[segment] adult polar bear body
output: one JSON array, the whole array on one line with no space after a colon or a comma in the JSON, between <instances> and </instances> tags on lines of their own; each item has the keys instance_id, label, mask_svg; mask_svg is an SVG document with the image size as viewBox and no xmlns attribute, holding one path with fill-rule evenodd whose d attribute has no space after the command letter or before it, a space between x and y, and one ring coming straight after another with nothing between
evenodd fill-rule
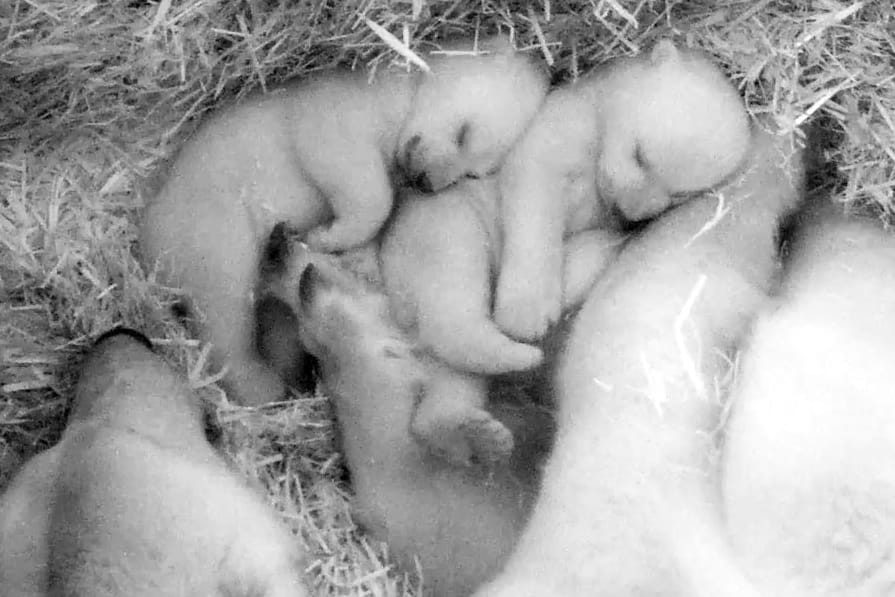
<instances>
[{"instance_id":1,"label":"adult polar bear body","mask_svg":"<svg viewBox=\"0 0 895 597\"><path fill-rule=\"evenodd\" d=\"M895 238L877 222L855 217L846 218L830 203L808 216L808 221L797 230L779 302L759 319L742 360L725 446L723 495L731 538L747 574L768 594L783 597L881 597L892 594L895 578L895 396L891 385L895 352Z\"/></svg>"},{"instance_id":2,"label":"adult polar bear body","mask_svg":"<svg viewBox=\"0 0 895 597\"><path fill-rule=\"evenodd\" d=\"M132 333L116 332L98 340L82 367L69 420L60 442L26 463L0 498L0 590L5 597L43 597L50 595L102 597L181 597L185 595L296 597L306 596L301 549L263 498L248 487L206 441L198 398L168 364L150 350L147 340Z\"/></svg>"},{"instance_id":3,"label":"adult polar bear body","mask_svg":"<svg viewBox=\"0 0 895 597\"><path fill-rule=\"evenodd\" d=\"M141 223L139 243L144 264L150 270L158 266L163 283L182 289L189 298L202 340L213 343L213 364L230 366L224 381L235 400L253 405L282 397L284 382L259 357L253 341L253 297L261 248L276 221L285 221L318 250L334 251L355 247L373 238L390 213L393 196L391 177L397 169L437 190L468 174L484 175L494 170L538 108L546 92L546 76L533 64L499 38L479 43L489 53L432 55L427 57L432 73L387 72L369 82L365 74L341 72L320 74L262 96L255 97L212 116L176 155L160 192L149 201ZM472 44L458 43L452 49L472 49Z\"/></svg>"}]
</instances>

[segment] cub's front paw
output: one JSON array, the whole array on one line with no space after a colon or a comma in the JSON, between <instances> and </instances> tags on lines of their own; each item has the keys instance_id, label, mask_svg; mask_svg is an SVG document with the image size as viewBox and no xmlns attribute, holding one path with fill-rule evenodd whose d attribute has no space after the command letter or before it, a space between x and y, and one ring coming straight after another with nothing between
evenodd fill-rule
<instances>
[{"instance_id":1,"label":"cub's front paw","mask_svg":"<svg viewBox=\"0 0 895 597\"><path fill-rule=\"evenodd\" d=\"M536 341L544 336L549 328L559 320L561 313L561 300L562 284L561 273L546 280L539 276L525 275L501 276L497 289L494 312L494 320L501 330L510 336L519 340L530 342Z\"/></svg>"}]
</instances>

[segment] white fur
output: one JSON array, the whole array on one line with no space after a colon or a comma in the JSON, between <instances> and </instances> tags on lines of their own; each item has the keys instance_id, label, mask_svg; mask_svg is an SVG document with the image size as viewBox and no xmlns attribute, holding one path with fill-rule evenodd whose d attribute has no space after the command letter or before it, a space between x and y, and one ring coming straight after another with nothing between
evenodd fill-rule
<instances>
[{"instance_id":1,"label":"white fur","mask_svg":"<svg viewBox=\"0 0 895 597\"><path fill-rule=\"evenodd\" d=\"M598 281L575 320L557 372L558 435L531 520L505 570L480 596L575 595L698 597L753 597L756 593L737 568L723 530L713 462L711 433L719 421L712 387L727 365L721 355L741 337L753 314L762 303L776 269L775 235L779 219L798 202L801 173L798 160L787 162L785 149L789 140L758 134L745 175L722 192L728 212L716 219L719 196L707 194L669 210L632 238Z\"/></svg>"},{"instance_id":2,"label":"white fur","mask_svg":"<svg viewBox=\"0 0 895 597\"><path fill-rule=\"evenodd\" d=\"M502 330L521 340L539 339L560 316L562 240L569 233L606 224L614 209L631 220L645 220L686 199L685 193L707 189L730 176L744 160L749 144L749 126L742 100L717 67L701 53L676 48L670 41L660 41L650 52L638 57L616 59L580 80L550 93L536 118L508 156L501 171L502 217L505 234L501 270L495 297L495 320Z\"/></svg>"},{"instance_id":3,"label":"white fur","mask_svg":"<svg viewBox=\"0 0 895 597\"><path fill-rule=\"evenodd\" d=\"M40 597L51 595L178 597L185 595L260 595L282 597L305 596L298 540L290 536L268 505L229 468L204 439L196 397L162 360L132 338L120 335L108 338L93 350L82 370L72 414L60 443L26 463L0 499L0 586L5 597Z\"/></svg>"},{"instance_id":4,"label":"white fur","mask_svg":"<svg viewBox=\"0 0 895 597\"><path fill-rule=\"evenodd\" d=\"M830 210L800 230L778 308L768 310L757 325L744 356L736 390L724 457L724 496L730 533L748 574L768 593L780 597L881 597L892 594L895 583L895 397L892 381L895 345L895 238L872 221L843 218Z\"/></svg>"},{"instance_id":5,"label":"white fur","mask_svg":"<svg viewBox=\"0 0 895 597\"><path fill-rule=\"evenodd\" d=\"M415 418L414 431L448 459L464 465L472 455L484 460L506 458L513 446L510 435L486 413L487 374L528 370L539 364L543 356L540 348L511 340L500 331L491 319L491 287L498 265L500 241L499 191L495 177L461 181L433 197L410 193L403 198L394 220L384 233L380 255L383 281L399 324L442 363L430 371L434 378ZM568 273L565 277L571 284L567 301L579 301L621 243L621 235L607 230L584 232L569 242Z\"/></svg>"},{"instance_id":6,"label":"white fur","mask_svg":"<svg viewBox=\"0 0 895 597\"><path fill-rule=\"evenodd\" d=\"M383 279L400 325L415 331L422 345L453 367L465 371L480 373L498 373L530 369L540 363L542 355L538 348L513 341L501 333L491 319L491 280L499 251L500 235L498 217L499 199L496 179L490 177L482 180L465 179L432 197L414 193L405 194L393 222L385 232L380 254Z\"/></svg>"},{"instance_id":7,"label":"white fur","mask_svg":"<svg viewBox=\"0 0 895 597\"><path fill-rule=\"evenodd\" d=\"M464 596L496 572L512 548L525 521L535 491L536 463L520 455L511 466L504 465L488 470L455 467L434 456L411 435L410 428L418 400L430 389L428 360L419 356L390 318L385 296L352 281L324 262L315 262L316 276L299 293L307 298L291 301L297 308L303 341L320 360L323 384L334 402L344 451L355 494L355 510L359 521L374 538L388 543L390 554L408 571L415 571L414 558L419 556L425 589L437 597ZM530 420L522 424L538 433L543 424Z\"/></svg>"},{"instance_id":8,"label":"white fur","mask_svg":"<svg viewBox=\"0 0 895 597\"><path fill-rule=\"evenodd\" d=\"M503 155L537 109L546 83L537 68L507 47L498 47L488 55L427 56L433 74L385 73L369 84L366 74L341 72L318 75L223 110L209 119L177 154L161 190L149 201L141 225L139 242L144 264L150 271L158 266L163 283L182 289L189 298L202 339L212 343L214 364L230 366L225 381L235 401L253 404L279 399L283 393L283 382L257 355L253 345L252 305L260 247L276 221L286 221L318 249L330 251L352 248L374 237L390 213L393 191L389 176L400 166L412 177L424 175L434 187L444 186L469 172L495 169ZM469 124L463 143L458 143L458 130Z\"/></svg>"}]
</instances>

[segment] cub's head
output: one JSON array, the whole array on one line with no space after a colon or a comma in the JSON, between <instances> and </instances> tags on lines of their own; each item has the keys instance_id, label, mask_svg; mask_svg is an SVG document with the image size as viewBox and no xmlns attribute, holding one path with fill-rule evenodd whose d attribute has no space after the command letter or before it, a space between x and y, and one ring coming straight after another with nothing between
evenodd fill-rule
<instances>
[{"instance_id":1,"label":"cub's head","mask_svg":"<svg viewBox=\"0 0 895 597\"><path fill-rule=\"evenodd\" d=\"M468 41L445 47L442 54L428 54L426 59L432 72L422 75L415 96L411 112L404 124L399 137L398 164L411 183L425 191L438 191L465 176L480 177L496 170L508 151L536 113L546 95L548 84L546 73L530 59L516 53L506 39L498 37L479 42L476 53Z\"/></svg>"},{"instance_id":2,"label":"cub's head","mask_svg":"<svg viewBox=\"0 0 895 597\"><path fill-rule=\"evenodd\" d=\"M670 194L698 192L717 184L732 175L745 162L751 143L751 127L744 103L734 85L711 58L700 51L678 48L669 40L660 40L643 59L646 73L639 77L648 88L642 90L643 104L637 108L638 159L659 179Z\"/></svg>"}]
</instances>

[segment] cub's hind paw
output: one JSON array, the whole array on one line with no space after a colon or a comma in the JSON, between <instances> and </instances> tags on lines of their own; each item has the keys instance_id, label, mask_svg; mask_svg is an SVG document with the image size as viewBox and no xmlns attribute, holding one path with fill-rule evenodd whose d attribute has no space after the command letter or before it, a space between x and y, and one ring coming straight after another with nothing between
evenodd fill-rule
<instances>
[{"instance_id":1,"label":"cub's hind paw","mask_svg":"<svg viewBox=\"0 0 895 597\"><path fill-rule=\"evenodd\" d=\"M426 445L433 453L451 464L459 466L470 466L474 464L488 465L506 461L512 453L514 445L513 433L485 410L475 409L460 415L431 423L426 429L414 429L417 439Z\"/></svg>"},{"instance_id":2,"label":"cub's hind paw","mask_svg":"<svg viewBox=\"0 0 895 597\"><path fill-rule=\"evenodd\" d=\"M472 457L472 463L493 464L508 460L512 453L514 446L514 439L511 431L502 423L486 412L484 417L471 419L463 425L464 436L471 447Z\"/></svg>"}]
</instances>

